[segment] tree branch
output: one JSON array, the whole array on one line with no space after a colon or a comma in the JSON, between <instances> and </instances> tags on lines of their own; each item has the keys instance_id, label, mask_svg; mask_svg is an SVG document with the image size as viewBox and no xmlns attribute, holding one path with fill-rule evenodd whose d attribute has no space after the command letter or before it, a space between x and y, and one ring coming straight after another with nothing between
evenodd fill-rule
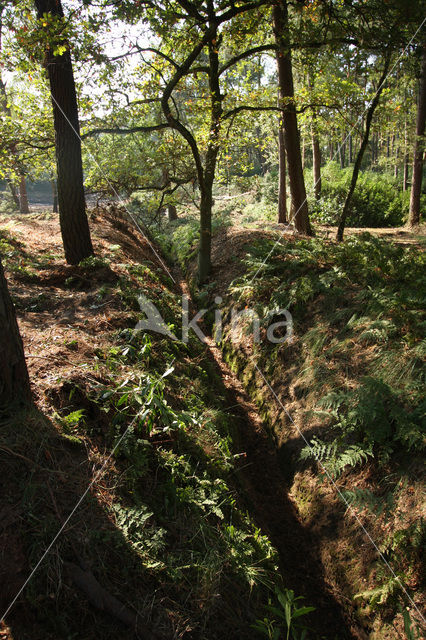
<instances>
[{"instance_id":1,"label":"tree branch","mask_svg":"<svg viewBox=\"0 0 426 640\"><path fill-rule=\"evenodd\" d=\"M124 135L141 132L146 132L144 133L166 129L170 126L168 123L160 123L160 124L148 126L138 126L125 129L117 127L97 128L85 133L86 134L81 135L82 140L95 135L103 133L112 134Z\"/></svg>"},{"instance_id":2,"label":"tree branch","mask_svg":"<svg viewBox=\"0 0 426 640\"><path fill-rule=\"evenodd\" d=\"M220 75L229 68L241 60L246 58L257 53L261 53L271 51L276 51L277 47L276 44L270 44L266 45L263 45L255 47L235 56L229 60L221 67L219 71L219 75Z\"/></svg>"}]
</instances>

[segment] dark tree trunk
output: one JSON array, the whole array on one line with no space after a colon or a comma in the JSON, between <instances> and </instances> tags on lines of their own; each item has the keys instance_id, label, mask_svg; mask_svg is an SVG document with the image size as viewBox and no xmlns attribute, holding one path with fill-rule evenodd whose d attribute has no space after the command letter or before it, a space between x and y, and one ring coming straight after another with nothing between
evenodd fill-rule
<instances>
[{"instance_id":1,"label":"dark tree trunk","mask_svg":"<svg viewBox=\"0 0 426 640\"><path fill-rule=\"evenodd\" d=\"M66 259L69 264L76 264L93 253L85 203L78 110L76 93L71 58L68 44L65 40L62 44L67 48L62 55L54 56L52 47L46 49L45 64L49 78L53 110L55 132L58 200L61 231ZM56 17L63 17L63 11L60 0L34 0L39 19L46 13Z\"/></svg>"},{"instance_id":2,"label":"dark tree trunk","mask_svg":"<svg viewBox=\"0 0 426 640\"><path fill-rule=\"evenodd\" d=\"M283 121L282 115L281 114L279 119L278 142L279 165L278 184L278 223L283 223L287 222L287 209L286 176L286 158L284 134Z\"/></svg>"},{"instance_id":3,"label":"dark tree trunk","mask_svg":"<svg viewBox=\"0 0 426 640\"><path fill-rule=\"evenodd\" d=\"M57 213L58 211L58 197L56 180L52 179L51 182L52 191L53 199L53 205L52 209L53 213Z\"/></svg>"},{"instance_id":4,"label":"dark tree trunk","mask_svg":"<svg viewBox=\"0 0 426 640\"><path fill-rule=\"evenodd\" d=\"M344 142L340 145L339 146L339 150L340 166L342 170L345 166L345 144Z\"/></svg>"},{"instance_id":5,"label":"dark tree trunk","mask_svg":"<svg viewBox=\"0 0 426 640\"><path fill-rule=\"evenodd\" d=\"M425 146L424 136L425 134L426 110L426 42L423 42L423 49L418 101L416 125L416 136L413 155L412 182L408 225L411 227L418 225L420 221L420 206L423 166L423 157Z\"/></svg>"},{"instance_id":6,"label":"dark tree trunk","mask_svg":"<svg viewBox=\"0 0 426 640\"><path fill-rule=\"evenodd\" d=\"M348 143L348 153L349 155L348 160L349 164L352 164L353 160L353 147L352 134L349 134Z\"/></svg>"},{"instance_id":7,"label":"dark tree trunk","mask_svg":"<svg viewBox=\"0 0 426 640\"><path fill-rule=\"evenodd\" d=\"M350 186L346 197L338 227L337 234L337 240L342 242L347 217L350 207L352 198L356 185L364 153L368 145L370 129L375 110L379 102L381 93L384 87L384 83L388 72L390 61L390 55L387 55L385 61L384 67L378 86L378 88L367 111L366 117L365 128L360 147L354 165Z\"/></svg>"},{"instance_id":8,"label":"dark tree trunk","mask_svg":"<svg viewBox=\"0 0 426 640\"><path fill-rule=\"evenodd\" d=\"M175 205L171 204L170 203L167 207L168 217L169 221L172 221L177 220L178 216L177 215L177 210Z\"/></svg>"},{"instance_id":9,"label":"dark tree trunk","mask_svg":"<svg viewBox=\"0 0 426 640\"><path fill-rule=\"evenodd\" d=\"M20 213L26 214L30 212L28 198L27 194L26 181L25 177L22 173L20 177L19 191Z\"/></svg>"},{"instance_id":10,"label":"dark tree trunk","mask_svg":"<svg viewBox=\"0 0 426 640\"><path fill-rule=\"evenodd\" d=\"M211 118L209 142L206 154L205 166L202 181L200 185L201 196L200 211L200 238L198 268L198 276L199 284L205 284L211 272L211 247L213 198L212 194L219 144L220 120L223 112L219 78L219 62L217 46L217 33L209 44L209 84L211 100Z\"/></svg>"},{"instance_id":11,"label":"dark tree trunk","mask_svg":"<svg viewBox=\"0 0 426 640\"><path fill-rule=\"evenodd\" d=\"M277 61L280 103L283 108L284 136L287 159L289 180L292 203L295 210L295 216L294 220L297 231L312 235L312 231L309 220L305 185L303 173L299 134L297 124L297 118L294 100L294 91L291 56L289 45L288 9L286 0L279 0L273 9L274 32L277 45Z\"/></svg>"},{"instance_id":12,"label":"dark tree trunk","mask_svg":"<svg viewBox=\"0 0 426 640\"><path fill-rule=\"evenodd\" d=\"M1 364L0 371L0 413L5 413L14 405L19 402L29 403L31 398L30 385L21 336L20 335L13 304L8 289L0 258L0 360Z\"/></svg>"}]
</instances>

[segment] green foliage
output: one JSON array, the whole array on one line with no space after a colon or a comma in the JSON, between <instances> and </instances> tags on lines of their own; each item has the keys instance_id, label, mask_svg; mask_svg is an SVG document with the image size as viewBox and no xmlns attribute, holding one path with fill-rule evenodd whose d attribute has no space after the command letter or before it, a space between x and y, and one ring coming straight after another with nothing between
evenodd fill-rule
<instances>
[{"instance_id":1,"label":"green foliage","mask_svg":"<svg viewBox=\"0 0 426 640\"><path fill-rule=\"evenodd\" d=\"M338 478L343 501L357 509L368 530L373 529L381 552L405 585L422 571L419 550L424 543L424 523L414 513L406 514L401 503L406 499L405 491L415 496L419 467L425 451L424 352L424 255L417 247L402 247L364 232L358 236L349 236L343 244L337 244L321 239L283 239L278 246L271 240L262 239L250 248L246 262L248 272L231 286L234 306L288 308L292 313L296 340L294 344L276 347L262 342L257 363L279 385L293 384L294 396L305 410L306 419L313 418L314 436L300 454L303 460L317 460L328 475ZM373 589L367 589L363 596L373 610L391 611L406 598L398 580L390 579L387 567L380 574L378 561ZM274 630L265 621L265 628L272 638ZM354 478L363 480L361 486L353 486Z\"/></svg>"},{"instance_id":2,"label":"green foliage","mask_svg":"<svg viewBox=\"0 0 426 640\"><path fill-rule=\"evenodd\" d=\"M360 173L354 194L349 215L347 221L347 226L360 227L391 227L403 224L408 214L409 194L402 192L401 187L394 177L389 174L366 170ZM330 162L322 168L322 187L321 198L318 202L310 195L309 203L313 219L324 224L335 225L338 221L349 186L352 172L352 166L342 170L335 162ZM311 172L307 171L307 183L312 183Z\"/></svg>"},{"instance_id":3,"label":"green foliage","mask_svg":"<svg viewBox=\"0 0 426 640\"><path fill-rule=\"evenodd\" d=\"M359 445L340 445L336 442L331 443L325 443L315 437L301 452L301 459L307 459L312 457L322 463L322 465L332 476L337 477L348 467L354 467L365 462L368 458L373 456L372 452Z\"/></svg>"},{"instance_id":4,"label":"green foliage","mask_svg":"<svg viewBox=\"0 0 426 640\"><path fill-rule=\"evenodd\" d=\"M372 589L366 590L355 595L355 599L363 599L368 601L370 606L374 608L388 604L390 600L396 601L397 597L401 594L402 589L400 584L404 584L405 576L396 576L398 577L391 576L379 586Z\"/></svg>"},{"instance_id":5,"label":"green foliage","mask_svg":"<svg viewBox=\"0 0 426 640\"><path fill-rule=\"evenodd\" d=\"M299 601L303 599L301 596L296 597L293 591L289 589L282 590L275 586L274 594L276 601L275 605L269 603L266 607L269 615L261 619L256 620L256 624L251 625L264 636L272 640L290 639L297 640L303 640L308 637L307 632L307 627L299 619L304 616L315 610L313 606L299 606Z\"/></svg>"}]
</instances>

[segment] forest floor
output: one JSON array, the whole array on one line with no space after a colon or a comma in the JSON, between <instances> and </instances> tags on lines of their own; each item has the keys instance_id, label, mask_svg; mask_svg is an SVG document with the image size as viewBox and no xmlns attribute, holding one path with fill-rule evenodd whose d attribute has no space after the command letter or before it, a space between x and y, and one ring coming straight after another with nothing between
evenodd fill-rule
<instances>
[{"instance_id":1,"label":"forest floor","mask_svg":"<svg viewBox=\"0 0 426 640\"><path fill-rule=\"evenodd\" d=\"M1 216L0 239L10 289L16 306L37 408L33 414L4 427L0 442L2 490L0 537L3 549L1 605L5 610L80 496L90 484L89 495L19 599L0 632L0 638L128 638L120 621L137 628L137 638L262 638L252 625L268 616L264 605L275 604L274 586L288 597L290 588L317 609L306 617L307 638L403 638L401 615L374 630L374 613L366 611L363 619L338 577L329 570L330 556L337 548L323 543L325 531L332 537L344 512L327 489L326 506L317 499L316 510L324 510L312 527L311 505L301 508L300 495L308 485L296 469L291 480L284 461L287 454L270 439L271 420L249 383L244 385L246 364L239 368L233 357L244 345L222 352L209 337L207 347L197 344L179 347L153 336L135 344L129 334L139 318L137 296L140 291L158 304L169 325L177 325L180 296L190 290L175 265L168 277L145 240L112 214L93 216L91 224L97 258L75 268L63 261L58 221L49 215ZM214 271L209 295L226 295L231 282L245 273L248 248L260 240L275 240L278 225L255 225L243 231L238 222L216 230L213 252ZM147 417L129 442L110 453L143 404L146 392L154 418ZM402 230L374 230L374 234L394 238L402 244L422 245L422 237ZM407 495L418 516L417 485L411 482L414 494ZM369 552L351 524L350 533L368 558ZM348 553L344 531L338 543L340 556ZM300 409L293 397L288 405L297 422ZM326 237L332 232L322 227L320 235ZM416 576L412 573L410 587L416 587ZM196 297L195 305L206 301Z\"/></svg>"}]
</instances>

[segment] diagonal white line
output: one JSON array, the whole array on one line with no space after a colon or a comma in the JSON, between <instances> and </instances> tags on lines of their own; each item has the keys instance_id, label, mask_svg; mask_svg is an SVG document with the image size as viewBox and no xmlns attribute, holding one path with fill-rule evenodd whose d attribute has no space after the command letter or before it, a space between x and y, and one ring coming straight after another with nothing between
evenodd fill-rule
<instances>
[{"instance_id":1,"label":"diagonal white line","mask_svg":"<svg viewBox=\"0 0 426 640\"><path fill-rule=\"evenodd\" d=\"M360 527L369 541L375 549L393 577L397 580L405 595L420 617L422 621L426 624L426 619L412 599L403 583L393 570L369 532L365 527L352 505L347 500L342 493L337 484L329 472L320 459L314 454L312 454L333 486L340 498L345 504L348 511L351 511ZM255 367L277 402L282 408L299 435L310 449L313 450L312 446L294 421L287 409L256 363Z\"/></svg>"},{"instance_id":2,"label":"diagonal white line","mask_svg":"<svg viewBox=\"0 0 426 640\"><path fill-rule=\"evenodd\" d=\"M408 49L422 28L426 21L426 16L406 46L384 78L382 82L377 89L374 97L376 96L386 82L400 60L406 53ZM369 107L366 107L350 130L341 144L337 146L337 149L332 158L334 160L341 149L348 139L352 132L358 125L364 116ZM258 268L249 282L252 282L266 263L285 234L281 231L280 235L260 266ZM289 221L290 224L297 214L307 201L307 196ZM314 184L314 189L320 180L320 177Z\"/></svg>"}]
</instances>

